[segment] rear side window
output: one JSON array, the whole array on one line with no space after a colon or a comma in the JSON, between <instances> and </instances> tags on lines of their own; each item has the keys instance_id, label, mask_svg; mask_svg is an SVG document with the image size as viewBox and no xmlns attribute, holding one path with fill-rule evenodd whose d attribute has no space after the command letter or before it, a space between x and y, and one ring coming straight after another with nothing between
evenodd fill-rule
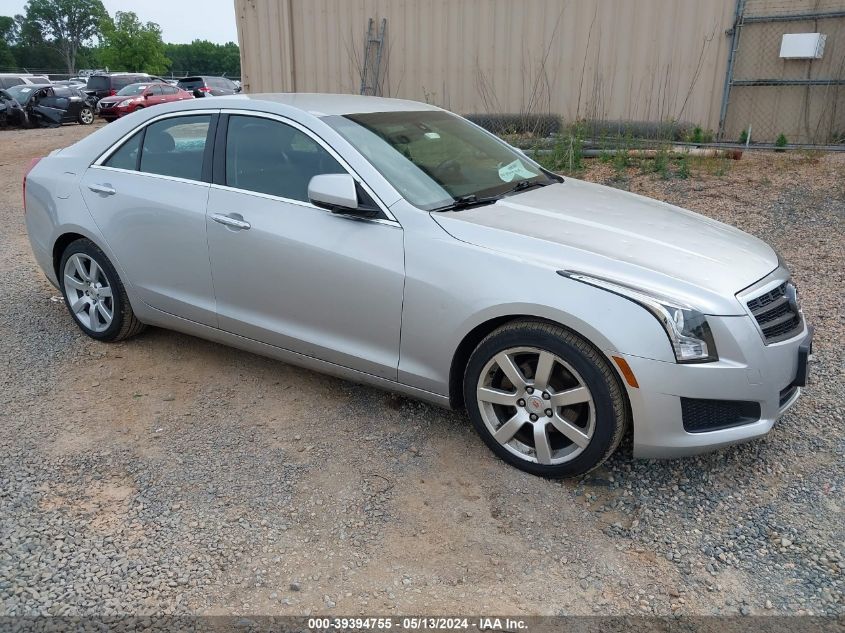
<instances>
[{"instance_id":1,"label":"rear side window","mask_svg":"<svg viewBox=\"0 0 845 633\"><path fill-rule=\"evenodd\" d=\"M129 170L136 170L141 140L143 132L138 132L128 140L113 154L109 158L104 164L105 166Z\"/></svg>"},{"instance_id":2,"label":"rear side window","mask_svg":"<svg viewBox=\"0 0 845 633\"><path fill-rule=\"evenodd\" d=\"M166 119L149 125L146 129L141 156L140 171L149 173L194 180L201 180L204 153L211 119L211 115L195 115Z\"/></svg>"},{"instance_id":3,"label":"rear side window","mask_svg":"<svg viewBox=\"0 0 845 633\"><path fill-rule=\"evenodd\" d=\"M314 175L329 173L346 173L342 166L321 146L309 136L293 127L277 121L255 117L234 115L229 118L226 147L226 185L233 187L294 200L308 201L308 184Z\"/></svg>"}]
</instances>

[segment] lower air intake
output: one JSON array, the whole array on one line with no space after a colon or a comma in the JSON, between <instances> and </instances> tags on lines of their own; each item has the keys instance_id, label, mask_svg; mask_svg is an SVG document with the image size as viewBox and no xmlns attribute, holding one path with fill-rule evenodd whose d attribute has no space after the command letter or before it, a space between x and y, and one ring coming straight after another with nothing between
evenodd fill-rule
<instances>
[{"instance_id":1,"label":"lower air intake","mask_svg":"<svg viewBox=\"0 0 845 633\"><path fill-rule=\"evenodd\" d=\"M682 418L684 428L687 432L694 433L713 431L758 422L761 412L759 403L740 401L681 398Z\"/></svg>"}]
</instances>

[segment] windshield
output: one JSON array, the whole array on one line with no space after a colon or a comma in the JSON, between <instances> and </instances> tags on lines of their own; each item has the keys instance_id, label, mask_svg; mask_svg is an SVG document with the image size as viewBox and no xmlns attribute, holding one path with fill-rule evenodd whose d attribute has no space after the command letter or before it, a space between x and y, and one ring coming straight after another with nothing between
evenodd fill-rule
<instances>
[{"instance_id":1,"label":"windshield","mask_svg":"<svg viewBox=\"0 0 845 633\"><path fill-rule=\"evenodd\" d=\"M22 105L26 104L35 92L36 89L29 85L21 85L15 86L6 89L6 91L12 98Z\"/></svg>"},{"instance_id":2,"label":"windshield","mask_svg":"<svg viewBox=\"0 0 845 633\"><path fill-rule=\"evenodd\" d=\"M517 183L525 181L543 183L552 181L538 165L506 144L461 118L445 111L399 111L327 117L323 119L347 140L410 202L418 207L428 210L446 206L457 200L475 196L479 198L501 195L512 190Z\"/></svg>"},{"instance_id":3,"label":"windshield","mask_svg":"<svg viewBox=\"0 0 845 633\"><path fill-rule=\"evenodd\" d=\"M142 93L147 88L149 84L144 84L134 83L136 84L131 84L123 88L117 92L117 96L129 96L138 95Z\"/></svg>"}]
</instances>

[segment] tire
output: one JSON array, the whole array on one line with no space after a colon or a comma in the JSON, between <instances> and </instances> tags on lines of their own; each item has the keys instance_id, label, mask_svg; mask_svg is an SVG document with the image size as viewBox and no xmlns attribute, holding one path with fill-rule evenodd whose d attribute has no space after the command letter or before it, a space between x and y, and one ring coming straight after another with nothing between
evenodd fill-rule
<instances>
[{"instance_id":1,"label":"tire","mask_svg":"<svg viewBox=\"0 0 845 633\"><path fill-rule=\"evenodd\" d=\"M66 307L81 330L90 337L103 342L114 342L123 340L140 333L146 327L134 314L123 284L111 263L101 249L89 240L83 238L70 243L62 254L58 271L58 275Z\"/></svg>"},{"instance_id":2,"label":"tire","mask_svg":"<svg viewBox=\"0 0 845 633\"><path fill-rule=\"evenodd\" d=\"M78 123L82 125L89 125L93 124L95 118L93 110L89 107L85 107L80 110L78 117Z\"/></svg>"},{"instance_id":3,"label":"tire","mask_svg":"<svg viewBox=\"0 0 845 633\"><path fill-rule=\"evenodd\" d=\"M511 322L494 331L480 342L470 357L464 375L464 400L471 421L484 442L504 461L531 474L553 478L571 477L583 474L599 466L616 450L627 428L629 415L622 387L614 371L600 352L587 341L571 331L537 319Z\"/></svg>"}]
</instances>

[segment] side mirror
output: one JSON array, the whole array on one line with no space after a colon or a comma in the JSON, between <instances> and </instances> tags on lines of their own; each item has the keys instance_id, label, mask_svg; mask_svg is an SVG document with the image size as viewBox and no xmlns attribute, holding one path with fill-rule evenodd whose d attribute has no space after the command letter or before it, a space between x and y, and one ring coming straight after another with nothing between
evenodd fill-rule
<instances>
[{"instance_id":1,"label":"side mirror","mask_svg":"<svg viewBox=\"0 0 845 633\"><path fill-rule=\"evenodd\" d=\"M373 207L359 205L359 200L356 182L350 174L320 174L311 178L308 187L309 200L316 206L327 209L334 213L347 214L363 217L374 217L379 211Z\"/></svg>"}]
</instances>

